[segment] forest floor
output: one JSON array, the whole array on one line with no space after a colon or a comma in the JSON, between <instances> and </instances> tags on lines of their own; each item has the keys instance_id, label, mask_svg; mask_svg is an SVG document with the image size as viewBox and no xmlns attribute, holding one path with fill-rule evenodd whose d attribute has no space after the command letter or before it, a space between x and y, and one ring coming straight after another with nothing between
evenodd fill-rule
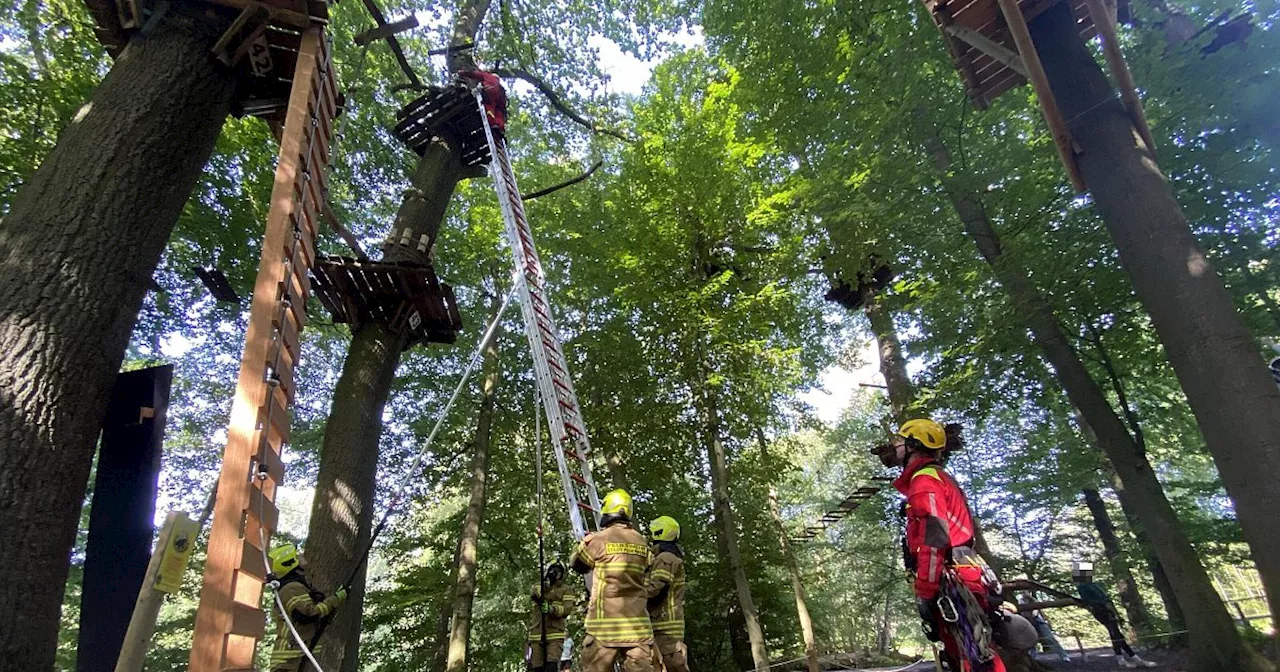
<instances>
[{"instance_id":1,"label":"forest floor","mask_svg":"<svg viewBox=\"0 0 1280 672\"><path fill-rule=\"evenodd\" d=\"M1073 654L1071 663L1059 662L1056 657L1043 654L1036 657L1038 661L1056 670L1080 672L1109 672L1120 669L1110 649L1086 649L1086 657L1082 663L1078 654ZM1179 654L1162 651L1140 652L1143 658L1158 663L1158 667L1148 668L1156 672L1181 672L1186 669L1185 662ZM908 667L891 667L850 670L845 672L927 672L934 669L933 661L925 661Z\"/></svg>"}]
</instances>

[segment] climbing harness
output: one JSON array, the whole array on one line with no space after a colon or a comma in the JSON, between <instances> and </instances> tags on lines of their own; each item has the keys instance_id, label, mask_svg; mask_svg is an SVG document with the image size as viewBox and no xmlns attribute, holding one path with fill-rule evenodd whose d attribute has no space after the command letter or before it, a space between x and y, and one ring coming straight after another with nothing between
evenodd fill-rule
<instances>
[{"instance_id":1,"label":"climbing harness","mask_svg":"<svg viewBox=\"0 0 1280 672\"><path fill-rule=\"evenodd\" d=\"M524 279L520 286L521 310L533 358L533 368L561 478L569 517L575 537L581 540L591 528L599 528L600 505L590 466L590 448L580 408L559 334L554 323L543 271L503 139L497 138L488 123L482 92L478 86L473 92L491 155L490 172L494 182L517 275ZM583 510L591 514L584 521Z\"/></svg>"}]
</instances>

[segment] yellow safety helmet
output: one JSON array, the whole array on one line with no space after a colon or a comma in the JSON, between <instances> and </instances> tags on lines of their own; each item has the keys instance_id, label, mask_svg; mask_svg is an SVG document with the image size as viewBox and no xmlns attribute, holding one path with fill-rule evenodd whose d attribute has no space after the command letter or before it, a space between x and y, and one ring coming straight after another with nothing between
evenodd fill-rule
<instances>
[{"instance_id":1,"label":"yellow safety helmet","mask_svg":"<svg viewBox=\"0 0 1280 672\"><path fill-rule=\"evenodd\" d=\"M601 508L601 515L620 515L630 518L633 512L633 501L631 495L626 491L622 489L617 489L610 492L604 497Z\"/></svg>"},{"instance_id":2,"label":"yellow safety helmet","mask_svg":"<svg viewBox=\"0 0 1280 672\"><path fill-rule=\"evenodd\" d=\"M678 523L674 518L667 516L662 516L649 523L650 535L651 539L655 541L675 541L679 540L680 528Z\"/></svg>"},{"instance_id":3,"label":"yellow safety helmet","mask_svg":"<svg viewBox=\"0 0 1280 672\"><path fill-rule=\"evenodd\" d=\"M929 449L934 450L941 450L946 444L945 430L942 425L929 419L913 419L904 423L898 431L897 435L907 438L915 439Z\"/></svg>"},{"instance_id":4,"label":"yellow safety helmet","mask_svg":"<svg viewBox=\"0 0 1280 672\"><path fill-rule=\"evenodd\" d=\"M278 577L283 577L298 567L300 561L298 548L295 544L289 543L277 547L271 550L268 555L271 565L271 572Z\"/></svg>"}]
</instances>

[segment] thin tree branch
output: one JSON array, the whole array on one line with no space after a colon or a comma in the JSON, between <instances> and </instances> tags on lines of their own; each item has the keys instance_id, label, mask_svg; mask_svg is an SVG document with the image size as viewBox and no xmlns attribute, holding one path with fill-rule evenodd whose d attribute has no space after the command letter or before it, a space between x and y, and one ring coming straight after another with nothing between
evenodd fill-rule
<instances>
[{"instance_id":1,"label":"thin tree branch","mask_svg":"<svg viewBox=\"0 0 1280 672\"><path fill-rule=\"evenodd\" d=\"M400 67L413 85L420 87L421 82L409 63L397 39L394 34L386 37L385 39ZM379 28L387 26L386 18L373 0L362 0L363 4L372 17Z\"/></svg>"},{"instance_id":2,"label":"thin tree branch","mask_svg":"<svg viewBox=\"0 0 1280 672\"><path fill-rule=\"evenodd\" d=\"M551 106L573 121L594 133L607 135L628 143L635 143L634 139L619 131L601 126L588 120L578 113L569 108L563 100L552 87L539 77L523 69L503 69L494 69L493 73L499 76L523 80L537 88L547 99Z\"/></svg>"},{"instance_id":3,"label":"thin tree branch","mask_svg":"<svg viewBox=\"0 0 1280 672\"><path fill-rule=\"evenodd\" d=\"M331 205L326 202L323 206L322 216L337 235L345 241L361 261L370 259L360 245L358 241L354 236L341 222L333 211Z\"/></svg>"},{"instance_id":4,"label":"thin tree branch","mask_svg":"<svg viewBox=\"0 0 1280 672\"><path fill-rule=\"evenodd\" d=\"M541 197L584 181L603 165L603 160L598 160L587 170L583 173L575 177L552 186L531 193L526 195L521 195L521 200L528 201Z\"/></svg>"}]
</instances>

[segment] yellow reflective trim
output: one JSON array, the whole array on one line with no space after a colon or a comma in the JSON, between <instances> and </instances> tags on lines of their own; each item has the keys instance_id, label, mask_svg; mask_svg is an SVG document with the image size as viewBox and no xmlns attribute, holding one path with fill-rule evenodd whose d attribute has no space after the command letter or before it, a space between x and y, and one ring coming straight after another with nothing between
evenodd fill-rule
<instances>
[{"instance_id":1,"label":"yellow reflective trim","mask_svg":"<svg viewBox=\"0 0 1280 672\"><path fill-rule=\"evenodd\" d=\"M296 604L301 601L310 601L310 595L298 595L289 601L286 605L286 611L291 612L295 609Z\"/></svg>"},{"instance_id":2,"label":"yellow reflective trim","mask_svg":"<svg viewBox=\"0 0 1280 672\"><path fill-rule=\"evenodd\" d=\"M931 467L926 467L919 470L912 476L912 480L920 476L925 475L929 476L943 483L943 479L936 467L929 466Z\"/></svg>"},{"instance_id":3,"label":"yellow reflective trim","mask_svg":"<svg viewBox=\"0 0 1280 672\"><path fill-rule=\"evenodd\" d=\"M638 544L619 542L606 542L605 552L610 555L619 554L631 555L648 556L649 552L648 547L642 544Z\"/></svg>"}]
</instances>

